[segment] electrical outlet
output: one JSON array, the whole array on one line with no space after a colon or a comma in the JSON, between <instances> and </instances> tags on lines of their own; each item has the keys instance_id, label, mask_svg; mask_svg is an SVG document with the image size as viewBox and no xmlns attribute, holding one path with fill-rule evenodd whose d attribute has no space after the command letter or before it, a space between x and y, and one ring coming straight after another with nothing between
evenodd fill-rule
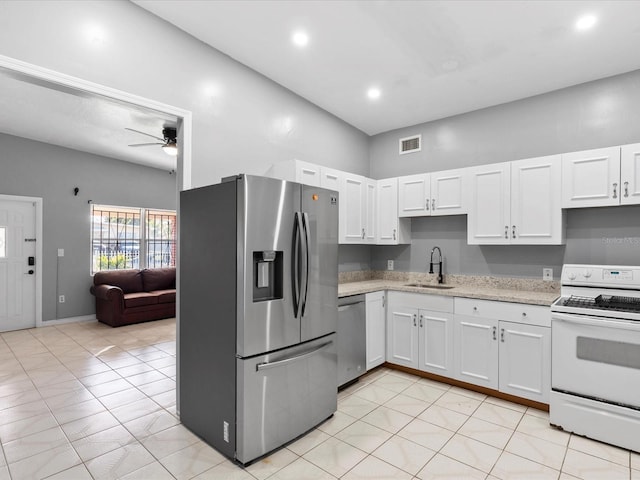
<instances>
[{"instance_id":1,"label":"electrical outlet","mask_svg":"<svg viewBox=\"0 0 640 480\"><path fill-rule=\"evenodd\" d=\"M543 280L546 281L552 281L553 279L553 269L551 268L543 268Z\"/></svg>"},{"instance_id":2,"label":"electrical outlet","mask_svg":"<svg viewBox=\"0 0 640 480\"><path fill-rule=\"evenodd\" d=\"M394 271L394 260L388 260L387 263L387 269L392 271L393 269Z\"/></svg>"},{"instance_id":3,"label":"electrical outlet","mask_svg":"<svg viewBox=\"0 0 640 480\"><path fill-rule=\"evenodd\" d=\"M59 303L65 303L65 295L59 295Z\"/></svg>"}]
</instances>

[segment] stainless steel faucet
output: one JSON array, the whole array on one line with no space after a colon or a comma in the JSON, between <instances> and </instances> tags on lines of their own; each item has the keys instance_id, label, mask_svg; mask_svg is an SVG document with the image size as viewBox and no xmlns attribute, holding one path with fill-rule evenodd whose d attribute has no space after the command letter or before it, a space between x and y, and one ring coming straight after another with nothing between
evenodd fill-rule
<instances>
[{"instance_id":1,"label":"stainless steel faucet","mask_svg":"<svg viewBox=\"0 0 640 480\"><path fill-rule=\"evenodd\" d=\"M431 252L430 263L429 275L434 273L433 268L433 258L435 250L437 249L438 251L439 260L438 265L438 275L437 279L439 284L443 284L442 265L442 255L441 250L438 246L434 246Z\"/></svg>"}]
</instances>

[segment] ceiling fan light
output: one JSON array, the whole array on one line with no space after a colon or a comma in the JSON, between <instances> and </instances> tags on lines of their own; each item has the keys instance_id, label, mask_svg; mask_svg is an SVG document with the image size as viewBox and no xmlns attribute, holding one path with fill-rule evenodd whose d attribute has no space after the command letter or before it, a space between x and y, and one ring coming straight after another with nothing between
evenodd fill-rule
<instances>
[{"instance_id":1,"label":"ceiling fan light","mask_svg":"<svg viewBox=\"0 0 640 480\"><path fill-rule=\"evenodd\" d=\"M178 152L177 144L175 142L171 142L162 146L163 151L168 155L175 156L177 156Z\"/></svg>"}]
</instances>

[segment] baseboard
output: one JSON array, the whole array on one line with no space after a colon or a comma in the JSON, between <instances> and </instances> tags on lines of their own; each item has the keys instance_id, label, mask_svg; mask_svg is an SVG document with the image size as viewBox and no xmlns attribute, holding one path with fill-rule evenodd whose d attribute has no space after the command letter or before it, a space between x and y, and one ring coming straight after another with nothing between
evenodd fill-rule
<instances>
[{"instance_id":1,"label":"baseboard","mask_svg":"<svg viewBox=\"0 0 640 480\"><path fill-rule=\"evenodd\" d=\"M96 316L94 315L87 315L83 316L69 317L44 321L36 327L42 327L62 324L71 323L93 321L97 321Z\"/></svg>"}]
</instances>

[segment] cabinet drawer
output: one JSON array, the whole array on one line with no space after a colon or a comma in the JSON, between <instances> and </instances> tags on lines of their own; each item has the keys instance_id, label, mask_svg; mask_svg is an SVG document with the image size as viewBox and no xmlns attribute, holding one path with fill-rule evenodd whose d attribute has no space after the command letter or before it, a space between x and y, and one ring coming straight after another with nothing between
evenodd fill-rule
<instances>
[{"instance_id":1,"label":"cabinet drawer","mask_svg":"<svg viewBox=\"0 0 640 480\"><path fill-rule=\"evenodd\" d=\"M401 305L407 307L426 310L449 313L453 313L454 297L429 294L388 291L388 305Z\"/></svg>"},{"instance_id":2,"label":"cabinet drawer","mask_svg":"<svg viewBox=\"0 0 640 480\"><path fill-rule=\"evenodd\" d=\"M551 327L550 311L549 307L534 305L515 303L473 299L456 297L454 301L454 313L457 315L463 315L481 318L489 318L532 325L547 327Z\"/></svg>"}]
</instances>

